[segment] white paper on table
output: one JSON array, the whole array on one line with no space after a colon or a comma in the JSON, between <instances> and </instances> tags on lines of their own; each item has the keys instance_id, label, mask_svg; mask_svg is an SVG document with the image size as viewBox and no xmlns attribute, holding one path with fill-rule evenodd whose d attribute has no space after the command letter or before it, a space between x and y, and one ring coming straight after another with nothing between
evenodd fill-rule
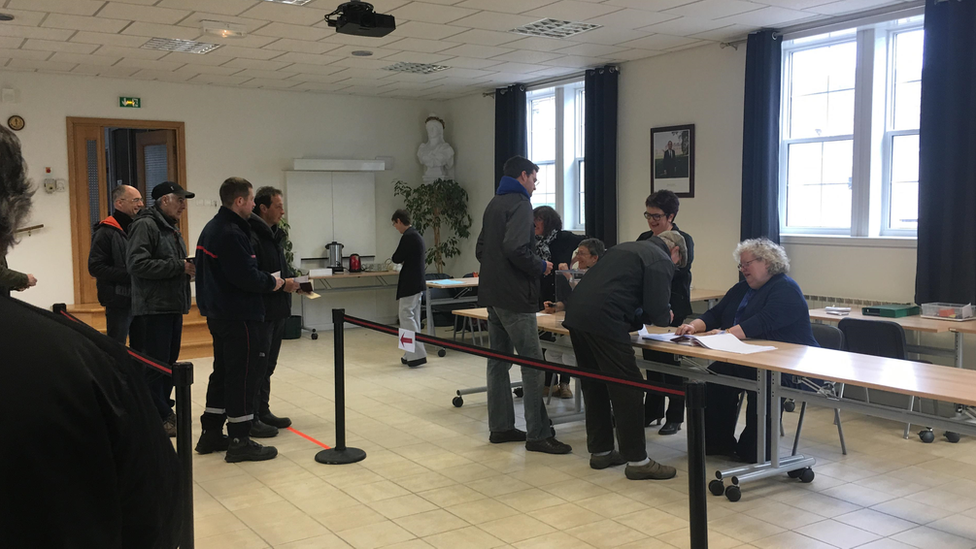
<instances>
[{"instance_id":1,"label":"white paper on table","mask_svg":"<svg viewBox=\"0 0 976 549\"><path fill-rule=\"evenodd\" d=\"M668 332L657 334L652 334L647 330L646 326L642 326L638 333L641 339L645 339L666 342L671 342L677 336L672 332Z\"/></svg>"},{"instance_id":2,"label":"white paper on table","mask_svg":"<svg viewBox=\"0 0 976 549\"><path fill-rule=\"evenodd\" d=\"M407 352L411 353L415 352L415 332L399 328L398 344L398 348Z\"/></svg>"},{"instance_id":3,"label":"white paper on table","mask_svg":"<svg viewBox=\"0 0 976 549\"><path fill-rule=\"evenodd\" d=\"M645 328L639 332L642 339L689 345L695 344L713 350L742 354L750 354L777 349L772 346L763 346L745 343L731 334L727 333L712 335L694 336L696 335L677 336L673 333L651 334Z\"/></svg>"}]
</instances>

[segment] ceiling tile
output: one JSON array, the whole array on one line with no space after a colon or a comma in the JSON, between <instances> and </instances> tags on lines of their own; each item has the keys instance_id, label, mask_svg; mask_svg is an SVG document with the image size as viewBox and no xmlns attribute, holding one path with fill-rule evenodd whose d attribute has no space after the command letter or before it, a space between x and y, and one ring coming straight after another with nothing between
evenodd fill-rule
<instances>
[{"instance_id":1,"label":"ceiling tile","mask_svg":"<svg viewBox=\"0 0 976 549\"><path fill-rule=\"evenodd\" d=\"M122 58L117 56L94 55L63 52L57 52L49 59L53 61L101 66L112 66Z\"/></svg>"},{"instance_id":2,"label":"ceiling tile","mask_svg":"<svg viewBox=\"0 0 976 549\"><path fill-rule=\"evenodd\" d=\"M811 8L807 11L828 15L838 15L870 9L888 5L898 4L898 1L886 0L843 0Z\"/></svg>"},{"instance_id":3,"label":"ceiling tile","mask_svg":"<svg viewBox=\"0 0 976 549\"><path fill-rule=\"evenodd\" d=\"M7 68L28 69L33 69L50 72L67 72L73 69L78 64L72 63L64 63L40 60L22 59L12 58L7 65Z\"/></svg>"},{"instance_id":4,"label":"ceiling tile","mask_svg":"<svg viewBox=\"0 0 976 549\"><path fill-rule=\"evenodd\" d=\"M452 56L432 53L408 52L401 52L383 59L393 62L426 63L424 64L440 64L447 59L453 58Z\"/></svg>"},{"instance_id":5,"label":"ceiling tile","mask_svg":"<svg viewBox=\"0 0 976 549\"><path fill-rule=\"evenodd\" d=\"M354 77L342 81L343 83L348 84L354 86L372 86L378 88L387 86L391 84L391 82L385 82L381 80L375 80L371 78L362 78Z\"/></svg>"},{"instance_id":6,"label":"ceiling tile","mask_svg":"<svg viewBox=\"0 0 976 549\"><path fill-rule=\"evenodd\" d=\"M194 40L198 38L202 35L202 31L199 29L169 25L165 25L142 22L135 22L124 29L121 34L143 36L147 38L155 37L180 39L185 40Z\"/></svg>"},{"instance_id":7,"label":"ceiling tile","mask_svg":"<svg viewBox=\"0 0 976 549\"><path fill-rule=\"evenodd\" d=\"M312 41L317 41L330 36L335 33L333 31L315 28L307 26L294 25L277 22L273 22L255 31L255 34L284 38Z\"/></svg>"},{"instance_id":8,"label":"ceiling tile","mask_svg":"<svg viewBox=\"0 0 976 549\"><path fill-rule=\"evenodd\" d=\"M409 3L410 0L370 0L368 2L374 6L374 11L378 13L386 14L397 8ZM834 0L826 0L830 2Z\"/></svg>"},{"instance_id":9,"label":"ceiling tile","mask_svg":"<svg viewBox=\"0 0 976 549\"><path fill-rule=\"evenodd\" d=\"M60 41L66 40L72 35L74 31L59 29L54 29L12 25L0 25L0 36L43 39L49 40Z\"/></svg>"},{"instance_id":10,"label":"ceiling tile","mask_svg":"<svg viewBox=\"0 0 976 549\"><path fill-rule=\"evenodd\" d=\"M12 59L42 60L46 60L53 55L51 50L25 50L13 48L2 48L0 51L0 57Z\"/></svg>"},{"instance_id":11,"label":"ceiling tile","mask_svg":"<svg viewBox=\"0 0 976 549\"><path fill-rule=\"evenodd\" d=\"M325 65L341 59L341 57L332 55L310 54L298 52L289 52L273 58L273 61L291 63L296 63L318 65Z\"/></svg>"},{"instance_id":12,"label":"ceiling tile","mask_svg":"<svg viewBox=\"0 0 976 549\"><path fill-rule=\"evenodd\" d=\"M126 78L137 72L137 69L122 67L110 67L80 64L71 71L74 74L94 76L100 76L108 78Z\"/></svg>"},{"instance_id":13,"label":"ceiling tile","mask_svg":"<svg viewBox=\"0 0 976 549\"><path fill-rule=\"evenodd\" d=\"M681 37L659 34L621 44L624 47L628 47L660 51L696 42L696 38Z\"/></svg>"},{"instance_id":14,"label":"ceiling tile","mask_svg":"<svg viewBox=\"0 0 976 549\"><path fill-rule=\"evenodd\" d=\"M233 24L241 26L245 32L250 33L269 24L269 21L231 16L203 11L195 11L190 14L179 22L179 26L202 28L202 20L207 20Z\"/></svg>"},{"instance_id":15,"label":"ceiling tile","mask_svg":"<svg viewBox=\"0 0 976 549\"><path fill-rule=\"evenodd\" d=\"M776 7L765 7L761 9L738 15L720 19L719 21L758 27L772 26L795 23L812 18L818 17L817 14L807 12Z\"/></svg>"},{"instance_id":16,"label":"ceiling tile","mask_svg":"<svg viewBox=\"0 0 976 549\"><path fill-rule=\"evenodd\" d=\"M237 57L251 59L266 60L282 55L280 51L234 46L223 46L214 52L217 55L229 57Z\"/></svg>"},{"instance_id":17,"label":"ceiling tile","mask_svg":"<svg viewBox=\"0 0 976 549\"><path fill-rule=\"evenodd\" d=\"M700 0L606 0L605 4L609 5L654 11L661 11L679 6L690 4Z\"/></svg>"},{"instance_id":18,"label":"ceiling tile","mask_svg":"<svg viewBox=\"0 0 976 549\"><path fill-rule=\"evenodd\" d=\"M641 28L640 30L655 33L660 33L678 36L685 36L717 29L730 24L722 20L714 20L685 16L665 22Z\"/></svg>"},{"instance_id":19,"label":"ceiling tile","mask_svg":"<svg viewBox=\"0 0 976 549\"><path fill-rule=\"evenodd\" d=\"M345 79L353 78L366 79L373 79L380 80L397 73L389 71L383 70L380 68L373 69L357 68L347 68L340 72L333 75ZM393 63L388 63L383 65L385 67Z\"/></svg>"},{"instance_id":20,"label":"ceiling tile","mask_svg":"<svg viewBox=\"0 0 976 549\"><path fill-rule=\"evenodd\" d=\"M632 40L648 36L652 33L641 30L634 30L611 27L602 27L568 37L563 40L567 42L584 43L591 43L607 45L615 45Z\"/></svg>"},{"instance_id":21,"label":"ceiling tile","mask_svg":"<svg viewBox=\"0 0 976 549\"><path fill-rule=\"evenodd\" d=\"M409 51L414 51L428 53L435 53L455 45L451 42L435 40L429 40L417 38L405 38L391 44L393 48Z\"/></svg>"},{"instance_id":22,"label":"ceiling tile","mask_svg":"<svg viewBox=\"0 0 976 549\"><path fill-rule=\"evenodd\" d=\"M89 16L95 13L105 4L104 0L9 0L6 7L12 9L19 9L76 15L85 15Z\"/></svg>"},{"instance_id":23,"label":"ceiling tile","mask_svg":"<svg viewBox=\"0 0 976 549\"><path fill-rule=\"evenodd\" d=\"M514 51L510 48L504 48L488 46L474 45L464 44L440 52L447 55L454 55L467 57L484 58L489 58Z\"/></svg>"},{"instance_id":24,"label":"ceiling tile","mask_svg":"<svg viewBox=\"0 0 976 549\"><path fill-rule=\"evenodd\" d=\"M292 88L294 90L308 91L312 92L331 93L347 88L349 86L341 84L330 83L304 82L306 83L299 84Z\"/></svg>"},{"instance_id":25,"label":"ceiling tile","mask_svg":"<svg viewBox=\"0 0 976 549\"><path fill-rule=\"evenodd\" d=\"M109 2L105 6L98 14L98 18L107 18L163 24L174 24L188 16L191 12L184 10L178 10L113 2Z\"/></svg>"},{"instance_id":26,"label":"ceiling tile","mask_svg":"<svg viewBox=\"0 0 976 549\"><path fill-rule=\"evenodd\" d=\"M137 48L144 44L148 40L143 36L130 36L118 34L99 33L93 32L81 31L74 34L71 38L71 42L76 42Z\"/></svg>"},{"instance_id":27,"label":"ceiling tile","mask_svg":"<svg viewBox=\"0 0 976 549\"><path fill-rule=\"evenodd\" d=\"M402 19L405 21L418 21L430 23L448 23L476 13L476 10L452 7L424 2L411 2L403 6L392 11L391 14L395 16L398 21Z\"/></svg>"},{"instance_id":28,"label":"ceiling tile","mask_svg":"<svg viewBox=\"0 0 976 549\"><path fill-rule=\"evenodd\" d=\"M199 10L226 15L238 15L257 4L259 0L160 0L157 7L190 10Z\"/></svg>"},{"instance_id":29,"label":"ceiling tile","mask_svg":"<svg viewBox=\"0 0 976 549\"><path fill-rule=\"evenodd\" d=\"M170 52L159 59L166 61L180 62L194 65L215 66L222 65L234 59L233 57L219 55L219 53L209 53L204 55L179 52Z\"/></svg>"},{"instance_id":30,"label":"ceiling tile","mask_svg":"<svg viewBox=\"0 0 976 549\"><path fill-rule=\"evenodd\" d=\"M347 57L339 60L331 65L352 68L357 68L378 70L390 65L391 63L382 59L376 59L353 57Z\"/></svg>"},{"instance_id":31,"label":"ceiling tile","mask_svg":"<svg viewBox=\"0 0 976 549\"><path fill-rule=\"evenodd\" d=\"M565 40L541 37L528 37L510 43L506 46L520 49L549 52L557 50L571 45Z\"/></svg>"},{"instance_id":32,"label":"ceiling tile","mask_svg":"<svg viewBox=\"0 0 976 549\"><path fill-rule=\"evenodd\" d=\"M298 82L309 82L332 83L345 79L346 78L335 74L328 74L330 75L307 73L298 73L288 79Z\"/></svg>"},{"instance_id":33,"label":"ceiling tile","mask_svg":"<svg viewBox=\"0 0 976 549\"><path fill-rule=\"evenodd\" d=\"M104 19L97 17L88 17L59 14L50 14L44 21L42 27L75 30L79 30L106 33L117 33L125 27L130 22L116 19Z\"/></svg>"},{"instance_id":34,"label":"ceiling tile","mask_svg":"<svg viewBox=\"0 0 976 549\"><path fill-rule=\"evenodd\" d=\"M185 64L181 62L171 62L147 59L123 58L114 66L123 67L132 67L149 70L170 71L174 71Z\"/></svg>"},{"instance_id":35,"label":"ceiling tile","mask_svg":"<svg viewBox=\"0 0 976 549\"><path fill-rule=\"evenodd\" d=\"M101 46L95 53L100 55L113 56L117 56L132 59L143 59L156 60L165 56L169 52L163 51L139 48L132 48L112 46Z\"/></svg>"},{"instance_id":36,"label":"ceiling tile","mask_svg":"<svg viewBox=\"0 0 976 549\"><path fill-rule=\"evenodd\" d=\"M325 75L330 75L344 69L344 67L336 65L325 65L293 64L288 67L289 71L312 74Z\"/></svg>"},{"instance_id":37,"label":"ceiling tile","mask_svg":"<svg viewBox=\"0 0 976 549\"><path fill-rule=\"evenodd\" d=\"M38 26L45 17L51 18L51 15L41 11L15 10L5 8L1 11L5 14L14 16L13 21L3 21L0 25L7 26L15 25L26 26Z\"/></svg>"},{"instance_id":38,"label":"ceiling tile","mask_svg":"<svg viewBox=\"0 0 976 549\"><path fill-rule=\"evenodd\" d=\"M491 70L509 73L527 74L533 73L550 68L550 67L544 65L512 62L508 62L491 68Z\"/></svg>"},{"instance_id":39,"label":"ceiling tile","mask_svg":"<svg viewBox=\"0 0 976 549\"><path fill-rule=\"evenodd\" d=\"M255 69L246 69L234 75L236 76L243 76L256 78L284 79L299 73L292 71L282 71Z\"/></svg>"},{"instance_id":40,"label":"ceiling tile","mask_svg":"<svg viewBox=\"0 0 976 549\"><path fill-rule=\"evenodd\" d=\"M553 60L544 62L543 64L552 66L576 68L588 68L601 66L606 64L608 60L604 58L599 58L576 56L564 56Z\"/></svg>"},{"instance_id":41,"label":"ceiling tile","mask_svg":"<svg viewBox=\"0 0 976 549\"><path fill-rule=\"evenodd\" d=\"M258 87L272 89L288 89L298 84L294 81L286 81L278 79L268 78L270 79L258 78L245 82L242 86L249 87Z\"/></svg>"},{"instance_id":42,"label":"ceiling tile","mask_svg":"<svg viewBox=\"0 0 976 549\"><path fill-rule=\"evenodd\" d=\"M762 8L762 5L740 0L699 0L701 1L670 9L666 13L710 19L717 19L733 15L744 13Z\"/></svg>"},{"instance_id":43,"label":"ceiling tile","mask_svg":"<svg viewBox=\"0 0 976 549\"><path fill-rule=\"evenodd\" d=\"M514 41L520 39L520 36L513 33L502 32L479 29L471 29L446 39L445 41L492 46L496 46Z\"/></svg>"},{"instance_id":44,"label":"ceiling tile","mask_svg":"<svg viewBox=\"0 0 976 549\"><path fill-rule=\"evenodd\" d=\"M254 7L237 15L245 17L301 25L312 25L323 20L324 16L332 10L330 9L324 12L318 9L286 5L271 2L261 1Z\"/></svg>"},{"instance_id":45,"label":"ceiling tile","mask_svg":"<svg viewBox=\"0 0 976 549\"><path fill-rule=\"evenodd\" d=\"M24 39L19 37L0 37L0 48L14 49L18 49L22 43L23 43Z\"/></svg>"},{"instance_id":46,"label":"ceiling tile","mask_svg":"<svg viewBox=\"0 0 976 549\"><path fill-rule=\"evenodd\" d=\"M623 51L625 48L595 44L577 44L557 51L561 54L595 57L602 57L611 55Z\"/></svg>"},{"instance_id":47,"label":"ceiling tile","mask_svg":"<svg viewBox=\"0 0 976 549\"><path fill-rule=\"evenodd\" d=\"M542 18L538 17L506 14L488 11L484 11L458 20L452 23L457 26L466 27L477 29L500 31L509 31L515 28L537 21Z\"/></svg>"},{"instance_id":48,"label":"ceiling tile","mask_svg":"<svg viewBox=\"0 0 976 549\"><path fill-rule=\"evenodd\" d=\"M548 4L552 4L555 0L465 0L455 5L460 7L483 10L488 10L505 13L516 14L542 7Z\"/></svg>"},{"instance_id":49,"label":"ceiling tile","mask_svg":"<svg viewBox=\"0 0 976 549\"><path fill-rule=\"evenodd\" d=\"M28 39L22 46L23 49L39 50L46 51L59 51L84 54L93 53L98 47L97 45L89 44L32 39Z\"/></svg>"},{"instance_id":50,"label":"ceiling tile","mask_svg":"<svg viewBox=\"0 0 976 549\"><path fill-rule=\"evenodd\" d=\"M622 10L606 15L589 19L585 22L599 25L627 29L636 29L641 27L674 19L679 16L673 14L631 9L622 9Z\"/></svg>"},{"instance_id":51,"label":"ceiling tile","mask_svg":"<svg viewBox=\"0 0 976 549\"><path fill-rule=\"evenodd\" d=\"M732 24L732 25L709 31L692 35L691 37L715 41L725 41L741 39L745 39L750 32L756 30L756 27Z\"/></svg>"},{"instance_id":52,"label":"ceiling tile","mask_svg":"<svg viewBox=\"0 0 976 549\"><path fill-rule=\"evenodd\" d=\"M223 64L222 66L230 68L247 69L267 71L276 71L292 65L291 63L276 61L261 60L253 59L237 58ZM294 73L299 71L290 71Z\"/></svg>"},{"instance_id":53,"label":"ceiling tile","mask_svg":"<svg viewBox=\"0 0 976 549\"><path fill-rule=\"evenodd\" d=\"M485 69L489 67L498 65L507 60L501 60L501 56L495 59L483 59L457 56L445 61L445 64L452 67L468 69ZM511 54L503 54L507 56Z\"/></svg>"},{"instance_id":54,"label":"ceiling tile","mask_svg":"<svg viewBox=\"0 0 976 549\"><path fill-rule=\"evenodd\" d=\"M250 34L240 38L225 38L201 33L198 40L205 42L231 46L254 48L261 48L277 40L273 37Z\"/></svg>"},{"instance_id":55,"label":"ceiling tile","mask_svg":"<svg viewBox=\"0 0 976 549\"><path fill-rule=\"evenodd\" d=\"M757 3L770 5L792 9L802 10L835 2L838 0L751 0Z\"/></svg>"},{"instance_id":56,"label":"ceiling tile","mask_svg":"<svg viewBox=\"0 0 976 549\"><path fill-rule=\"evenodd\" d=\"M183 74L187 74L191 76L199 74L233 75L234 74L242 71L242 69L218 66L205 65L192 63L189 63L173 72Z\"/></svg>"},{"instance_id":57,"label":"ceiling tile","mask_svg":"<svg viewBox=\"0 0 976 549\"><path fill-rule=\"evenodd\" d=\"M142 69L131 76L134 78L152 80L175 82L185 82L194 76L192 75L162 70L150 70Z\"/></svg>"},{"instance_id":58,"label":"ceiling tile","mask_svg":"<svg viewBox=\"0 0 976 549\"><path fill-rule=\"evenodd\" d=\"M446 25L438 25L416 21L410 21L398 26L396 32L400 36L406 38L410 37L437 40L446 38L457 34L466 30L465 28Z\"/></svg>"},{"instance_id":59,"label":"ceiling tile","mask_svg":"<svg viewBox=\"0 0 976 549\"><path fill-rule=\"evenodd\" d=\"M207 74L201 74L194 77L188 82L235 86L239 85L251 78L246 77L230 76Z\"/></svg>"},{"instance_id":60,"label":"ceiling tile","mask_svg":"<svg viewBox=\"0 0 976 549\"><path fill-rule=\"evenodd\" d=\"M495 74L495 71L489 71L473 69L451 68L440 73L438 73L446 78L462 78L467 79L491 76Z\"/></svg>"},{"instance_id":61,"label":"ceiling tile","mask_svg":"<svg viewBox=\"0 0 976 549\"><path fill-rule=\"evenodd\" d=\"M611 13L619 10L620 8L616 6L601 4L596 4L571 0L562 0L527 12L523 15L535 16L542 18L546 18L563 19L573 21L583 21Z\"/></svg>"},{"instance_id":62,"label":"ceiling tile","mask_svg":"<svg viewBox=\"0 0 976 549\"><path fill-rule=\"evenodd\" d=\"M563 53L544 52L525 50L517 50L512 52L493 57L492 60L499 60L515 62L533 63L537 64L546 61L560 57Z\"/></svg>"},{"instance_id":63,"label":"ceiling tile","mask_svg":"<svg viewBox=\"0 0 976 549\"><path fill-rule=\"evenodd\" d=\"M370 51L374 54L367 57L363 57L360 59L381 59L398 53L398 50L394 49L372 48L365 48L353 46L343 46L330 51L329 55L345 58L352 57L353 52L356 51L366 50Z\"/></svg>"},{"instance_id":64,"label":"ceiling tile","mask_svg":"<svg viewBox=\"0 0 976 549\"><path fill-rule=\"evenodd\" d=\"M296 40L284 38L273 42L263 47L266 49L311 54L321 54L339 47L339 45L325 42L312 42L300 40Z\"/></svg>"}]
</instances>

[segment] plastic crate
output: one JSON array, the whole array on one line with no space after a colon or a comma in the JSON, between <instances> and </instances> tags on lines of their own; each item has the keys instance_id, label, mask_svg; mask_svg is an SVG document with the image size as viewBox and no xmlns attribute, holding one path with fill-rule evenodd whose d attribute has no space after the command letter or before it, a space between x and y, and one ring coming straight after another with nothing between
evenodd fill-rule
<instances>
[{"instance_id":1,"label":"plastic crate","mask_svg":"<svg viewBox=\"0 0 976 549\"><path fill-rule=\"evenodd\" d=\"M974 307L970 304L963 305L959 304L935 302L936 303L926 303L921 305L922 311L921 316L928 318L959 321L974 319Z\"/></svg>"}]
</instances>

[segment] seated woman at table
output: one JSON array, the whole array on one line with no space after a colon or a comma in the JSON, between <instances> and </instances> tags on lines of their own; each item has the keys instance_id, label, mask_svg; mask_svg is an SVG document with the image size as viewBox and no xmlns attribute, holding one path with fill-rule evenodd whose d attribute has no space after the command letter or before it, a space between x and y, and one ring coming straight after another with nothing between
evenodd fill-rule
<instances>
[{"instance_id":1,"label":"seated woman at table","mask_svg":"<svg viewBox=\"0 0 976 549\"><path fill-rule=\"evenodd\" d=\"M724 330L740 339L761 339L813 346L818 346L812 332L807 303L797 283L786 275L789 269L789 260L783 248L766 238L746 240L740 243L733 254L744 280L732 287L718 304L690 323L681 325L675 332L681 335ZM706 390L705 431L706 454L738 457L748 462L756 462L757 411L756 392L747 391L748 399L745 428L736 442L735 435L737 401L742 390L708 382ZM755 368L744 366L717 362L708 367L712 372L755 380ZM766 449L769 456L769 410L767 405Z\"/></svg>"}]
</instances>

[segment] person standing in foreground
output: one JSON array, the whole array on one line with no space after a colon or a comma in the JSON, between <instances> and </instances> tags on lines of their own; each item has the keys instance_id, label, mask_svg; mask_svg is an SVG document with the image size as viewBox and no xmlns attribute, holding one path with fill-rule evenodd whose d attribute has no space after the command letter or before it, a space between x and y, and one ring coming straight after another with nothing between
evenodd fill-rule
<instances>
[{"instance_id":1,"label":"person standing in foreground","mask_svg":"<svg viewBox=\"0 0 976 549\"><path fill-rule=\"evenodd\" d=\"M96 278L96 286L99 303L105 307L107 335L113 339L125 345L132 319L131 306L131 281L126 266L127 232L134 218L143 207L143 198L137 189L128 185L120 185L114 189L112 193L114 212L104 220L94 226L88 264L89 274Z\"/></svg>"},{"instance_id":2,"label":"person standing in foreground","mask_svg":"<svg viewBox=\"0 0 976 549\"><path fill-rule=\"evenodd\" d=\"M398 301L398 313L400 328L420 333L421 297L426 289L425 280L426 250L423 238L418 231L411 226L411 218L405 209L397 209L392 216L393 227L402 235L396 250L391 258L393 262L402 264L398 281L396 297ZM407 352L400 361L410 367L416 367L427 363L424 344L415 340L415 352Z\"/></svg>"},{"instance_id":3,"label":"person standing in foreground","mask_svg":"<svg viewBox=\"0 0 976 549\"><path fill-rule=\"evenodd\" d=\"M30 409L30 421L12 421L4 428L4 451L0 451L0 534L4 547L96 547L102 549L172 549L178 546L181 529L181 485L178 459L159 422L138 366L122 346L87 326L14 299L0 299L0 353L4 357L0 387L0 413L9 418ZM14 243L14 232L29 215L32 193L18 139L8 130L0 127L0 258Z\"/></svg>"},{"instance_id":4,"label":"person standing in foreground","mask_svg":"<svg viewBox=\"0 0 976 549\"><path fill-rule=\"evenodd\" d=\"M258 188L254 201L254 209L247 221L251 229L250 238L256 257L258 268L265 273L278 273L286 282L278 291L263 294L265 328L268 333L268 348L265 352L264 374L257 382L256 391L255 414L250 433L252 437L260 437L277 429L290 427L291 418L275 416L270 410L271 377L276 367L284 334L286 320L291 316L292 292L299 290L299 284L294 281L292 269L285 259L284 244L287 234L278 224L285 214L282 191L269 186Z\"/></svg>"},{"instance_id":5,"label":"person standing in foreground","mask_svg":"<svg viewBox=\"0 0 976 549\"><path fill-rule=\"evenodd\" d=\"M630 333L645 324L668 326L673 316L670 307L671 280L676 266L683 266L687 257L687 248L680 234L672 231L662 233L645 241L621 243L607 251L579 282L568 301L563 326L568 328L580 369L642 382L643 378L637 364ZM647 456L643 421L642 390L583 378L581 384L585 405L587 444L592 469L601 469L626 463L625 477L633 480L674 478L676 468L658 463ZM620 451L614 451L614 427Z\"/></svg>"},{"instance_id":6,"label":"person standing in foreground","mask_svg":"<svg viewBox=\"0 0 976 549\"><path fill-rule=\"evenodd\" d=\"M481 264L478 303L488 309L488 330L492 350L508 354L515 350L521 356L542 360L543 356L538 334L536 314L539 310L540 280L552 270L552 264L535 254L534 220L530 198L535 188L539 167L524 157L516 156L506 161L496 194L486 208L476 248L476 256ZM571 446L557 440L553 434L542 394L544 372L531 368L521 367L524 413L527 431L516 429L510 375L511 363L496 359L487 359L487 399L491 443L526 441L526 450L565 455L573 450Z\"/></svg>"},{"instance_id":7,"label":"person standing in foreground","mask_svg":"<svg viewBox=\"0 0 976 549\"><path fill-rule=\"evenodd\" d=\"M186 200L195 197L175 183L167 181L156 185L151 192L154 204L141 210L129 229L126 262L132 285L132 330L140 334L133 348L166 365L171 365L178 360L181 345L183 316L189 312L191 302L190 281L195 272L194 264L187 259L186 246L177 225L186 206ZM170 436L176 436L176 418L170 397L173 387L172 378L156 370L147 369L147 382L165 429Z\"/></svg>"},{"instance_id":8,"label":"person standing in foreground","mask_svg":"<svg viewBox=\"0 0 976 549\"><path fill-rule=\"evenodd\" d=\"M250 439L257 383L263 378L269 333L264 324L264 303L262 295L282 288L284 280L259 269L250 238L250 227L247 220L254 210L254 196L252 184L243 178L233 177L223 181L219 191L222 207L201 232L197 245L197 301L201 314L205 316L214 342L214 362L207 389L205 410L201 418L203 431L196 447L197 452L203 454L226 450L225 461L230 462L270 460L277 456L277 449L270 446L265 447ZM226 419L228 436L221 434Z\"/></svg>"}]
</instances>

